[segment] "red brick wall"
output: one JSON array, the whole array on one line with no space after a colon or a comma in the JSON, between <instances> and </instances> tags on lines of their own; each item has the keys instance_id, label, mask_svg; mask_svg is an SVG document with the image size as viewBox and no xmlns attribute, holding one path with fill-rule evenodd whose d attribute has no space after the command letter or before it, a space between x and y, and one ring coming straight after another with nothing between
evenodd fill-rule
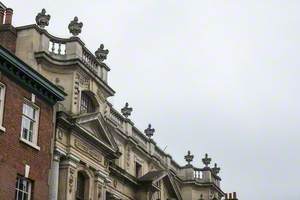
<instances>
[{"instance_id":1,"label":"red brick wall","mask_svg":"<svg viewBox=\"0 0 300 200\"><path fill-rule=\"evenodd\" d=\"M15 199L15 187L17 174L24 175L25 169L25 164L30 165L30 169L29 178L34 181L33 190L33 200L44 200L48 199L48 176L51 160L51 140L53 133L53 129L52 116L53 112L52 107L37 97L36 98L36 105L38 105L40 109L38 136L38 145L41 149L39 151L25 144L20 141L22 107L24 98L31 100L31 93L25 90L24 88L12 81L2 74L0 77L0 82L6 85L5 105L4 112L4 118L3 125L6 129L6 133L0 132L0 199L11 200Z\"/></svg>"},{"instance_id":2,"label":"red brick wall","mask_svg":"<svg viewBox=\"0 0 300 200\"><path fill-rule=\"evenodd\" d=\"M15 28L11 25L7 25L3 24L5 25L0 25L0 44L4 47L9 50L13 53L15 53L16 47L16 42L17 34Z\"/></svg>"}]
</instances>

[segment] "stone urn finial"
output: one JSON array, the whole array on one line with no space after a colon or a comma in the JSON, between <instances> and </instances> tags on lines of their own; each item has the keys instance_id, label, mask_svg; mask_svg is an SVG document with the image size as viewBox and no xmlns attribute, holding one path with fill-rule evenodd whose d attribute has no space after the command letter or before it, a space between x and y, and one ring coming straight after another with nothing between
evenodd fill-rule
<instances>
[{"instance_id":1,"label":"stone urn finial","mask_svg":"<svg viewBox=\"0 0 300 200\"><path fill-rule=\"evenodd\" d=\"M49 25L49 22L51 17L48 13L48 15L46 15L46 10L43 8L41 12L37 14L36 19L35 17L36 23L40 28L44 28Z\"/></svg>"},{"instance_id":2,"label":"stone urn finial","mask_svg":"<svg viewBox=\"0 0 300 200\"><path fill-rule=\"evenodd\" d=\"M130 116L133 109L134 108L129 107L129 105L126 101L125 107L122 108L121 111L123 115L127 118Z\"/></svg>"},{"instance_id":3,"label":"stone urn finial","mask_svg":"<svg viewBox=\"0 0 300 200\"><path fill-rule=\"evenodd\" d=\"M97 51L95 51L96 58L101 62L102 62L107 59L107 56L109 52L109 50L105 49L104 50L104 46L102 43L99 48L98 47Z\"/></svg>"},{"instance_id":4,"label":"stone urn finial","mask_svg":"<svg viewBox=\"0 0 300 200\"><path fill-rule=\"evenodd\" d=\"M194 155L192 155L190 151L189 149L187 155L184 156L185 161L186 159L187 165L185 166L191 166L190 162L191 163L193 161Z\"/></svg>"},{"instance_id":5,"label":"stone urn finial","mask_svg":"<svg viewBox=\"0 0 300 200\"><path fill-rule=\"evenodd\" d=\"M207 153L206 153L204 158L202 160L203 164L204 162L205 168L209 168L209 165L211 161L211 158L209 158Z\"/></svg>"},{"instance_id":6,"label":"stone urn finial","mask_svg":"<svg viewBox=\"0 0 300 200\"><path fill-rule=\"evenodd\" d=\"M151 138L154 134L155 130L155 129L151 127L151 124L149 124L147 128L147 129L144 130L145 133L147 137Z\"/></svg>"},{"instance_id":7,"label":"stone urn finial","mask_svg":"<svg viewBox=\"0 0 300 200\"><path fill-rule=\"evenodd\" d=\"M220 169L217 165L217 163L215 163L213 168L212 169L213 173L215 173L217 175L220 171Z\"/></svg>"},{"instance_id":8,"label":"stone urn finial","mask_svg":"<svg viewBox=\"0 0 300 200\"><path fill-rule=\"evenodd\" d=\"M81 32L82 26L83 28L83 24L82 22L78 22L78 18L76 15L73 20L69 23L68 28L70 32L73 36L74 37L78 36Z\"/></svg>"}]
</instances>

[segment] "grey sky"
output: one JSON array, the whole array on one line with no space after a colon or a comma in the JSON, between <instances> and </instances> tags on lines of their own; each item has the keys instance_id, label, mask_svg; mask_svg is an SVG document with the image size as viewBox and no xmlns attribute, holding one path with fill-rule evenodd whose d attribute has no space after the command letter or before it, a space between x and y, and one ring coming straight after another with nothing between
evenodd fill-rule
<instances>
[{"instance_id":1,"label":"grey sky","mask_svg":"<svg viewBox=\"0 0 300 200\"><path fill-rule=\"evenodd\" d=\"M228 192L236 191L241 200L280 200L284 199L299 200L300 160L299 155L300 149L299 140L300 99L299 88L300 62L298 54L300 50L300 15L299 11L300 1L294 0L206 0L184 1L115 1L100 0L96 1L18 0L3 0L6 5L13 8L15 12L13 21L16 26L34 23L35 15L44 7L51 16L50 25L47 30L56 36L69 37L67 25L76 14L84 24L81 38L93 52L102 42L110 51L107 62L112 69L109 75L109 83L118 93L110 100L119 110L127 100L134 109L132 119L142 131L150 121L156 129L154 138L163 149L168 144L167 150L179 163L184 164L183 156L189 148L195 156L194 166L202 166L200 161L206 151L222 167L223 189Z\"/></svg>"}]
</instances>

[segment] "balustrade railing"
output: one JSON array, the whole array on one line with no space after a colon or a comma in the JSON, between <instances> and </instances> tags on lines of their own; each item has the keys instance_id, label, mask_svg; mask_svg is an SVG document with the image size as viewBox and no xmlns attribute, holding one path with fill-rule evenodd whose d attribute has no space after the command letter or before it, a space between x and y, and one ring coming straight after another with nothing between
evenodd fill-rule
<instances>
[{"instance_id":1,"label":"balustrade railing","mask_svg":"<svg viewBox=\"0 0 300 200\"><path fill-rule=\"evenodd\" d=\"M62 41L54 40L50 40L49 43L49 49L48 49L50 53L58 55L66 55L66 43Z\"/></svg>"},{"instance_id":2,"label":"balustrade railing","mask_svg":"<svg viewBox=\"0 0 300 200\"><path fill-rule=\"evenodd\" d=\"M202 170L198 169L195 168L194 171L194 179L197 179L195 180L199 179L203 179L203 174Z\"/></svg>"},{"instance_id":3,"label":"balustrade railing","mask_svg":"<svg viewBox=\"0 0 300 200\"><path fill-rule=\"evenodd\" d=\"M119 126L121 126L123 121L122 118L118 112L112 109L111 108L110 117L112 120L113 121Z\"/></svg>"},{"instance_id":4,"label":"balustrade railing","mask_svg":"<svg viewBox=\"0 0 300 200\"><path fill-rule=\"evenodd\" d=\"M82 56L82 61L94 72L99 76L100 76L100 67L97 60L96 60L95 56L88 51L89 50L83 49Z\"/></svg>"}]
</instances>

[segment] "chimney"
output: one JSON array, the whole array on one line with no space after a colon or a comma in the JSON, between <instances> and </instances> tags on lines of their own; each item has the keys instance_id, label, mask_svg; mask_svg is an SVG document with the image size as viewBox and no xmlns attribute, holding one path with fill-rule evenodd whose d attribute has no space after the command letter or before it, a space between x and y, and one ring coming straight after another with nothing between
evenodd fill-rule
<instances>
[{"instance_id":1,"label":"chimney","mask_svg":"<svg viewBox=\"0 0 300 200\"><path fill-rule=\"evenodd\" d=\"M231 193L225 194L225 200L238 200L237 197L236 192Z\"/></svg>"},{"instance_id":2,"label":"chimney","mask_svg":"<svg viewBox=\"0 0 300 200\"><path fill-rule=\"evenodd\" d=\"M5 13L5 23L3 24L11 25L12 23L12 21L13 9L9 8L6 8Z\"/></svg>"},{"instance_id":3,"label":"chimney","mask_svg":"<svg viewBox=\"0 0 300 200\"><path fill-rule=\"evenodd\" d=\"M0 45L11 51L13 53L15 53L16 47L17 33L15 28L12 24L13 9L9 8L6 8L4 13L2 8L2 10L0 10ZM3 21L3 17L4 19L4 24Z\"/></svg>"}]
</instances>

